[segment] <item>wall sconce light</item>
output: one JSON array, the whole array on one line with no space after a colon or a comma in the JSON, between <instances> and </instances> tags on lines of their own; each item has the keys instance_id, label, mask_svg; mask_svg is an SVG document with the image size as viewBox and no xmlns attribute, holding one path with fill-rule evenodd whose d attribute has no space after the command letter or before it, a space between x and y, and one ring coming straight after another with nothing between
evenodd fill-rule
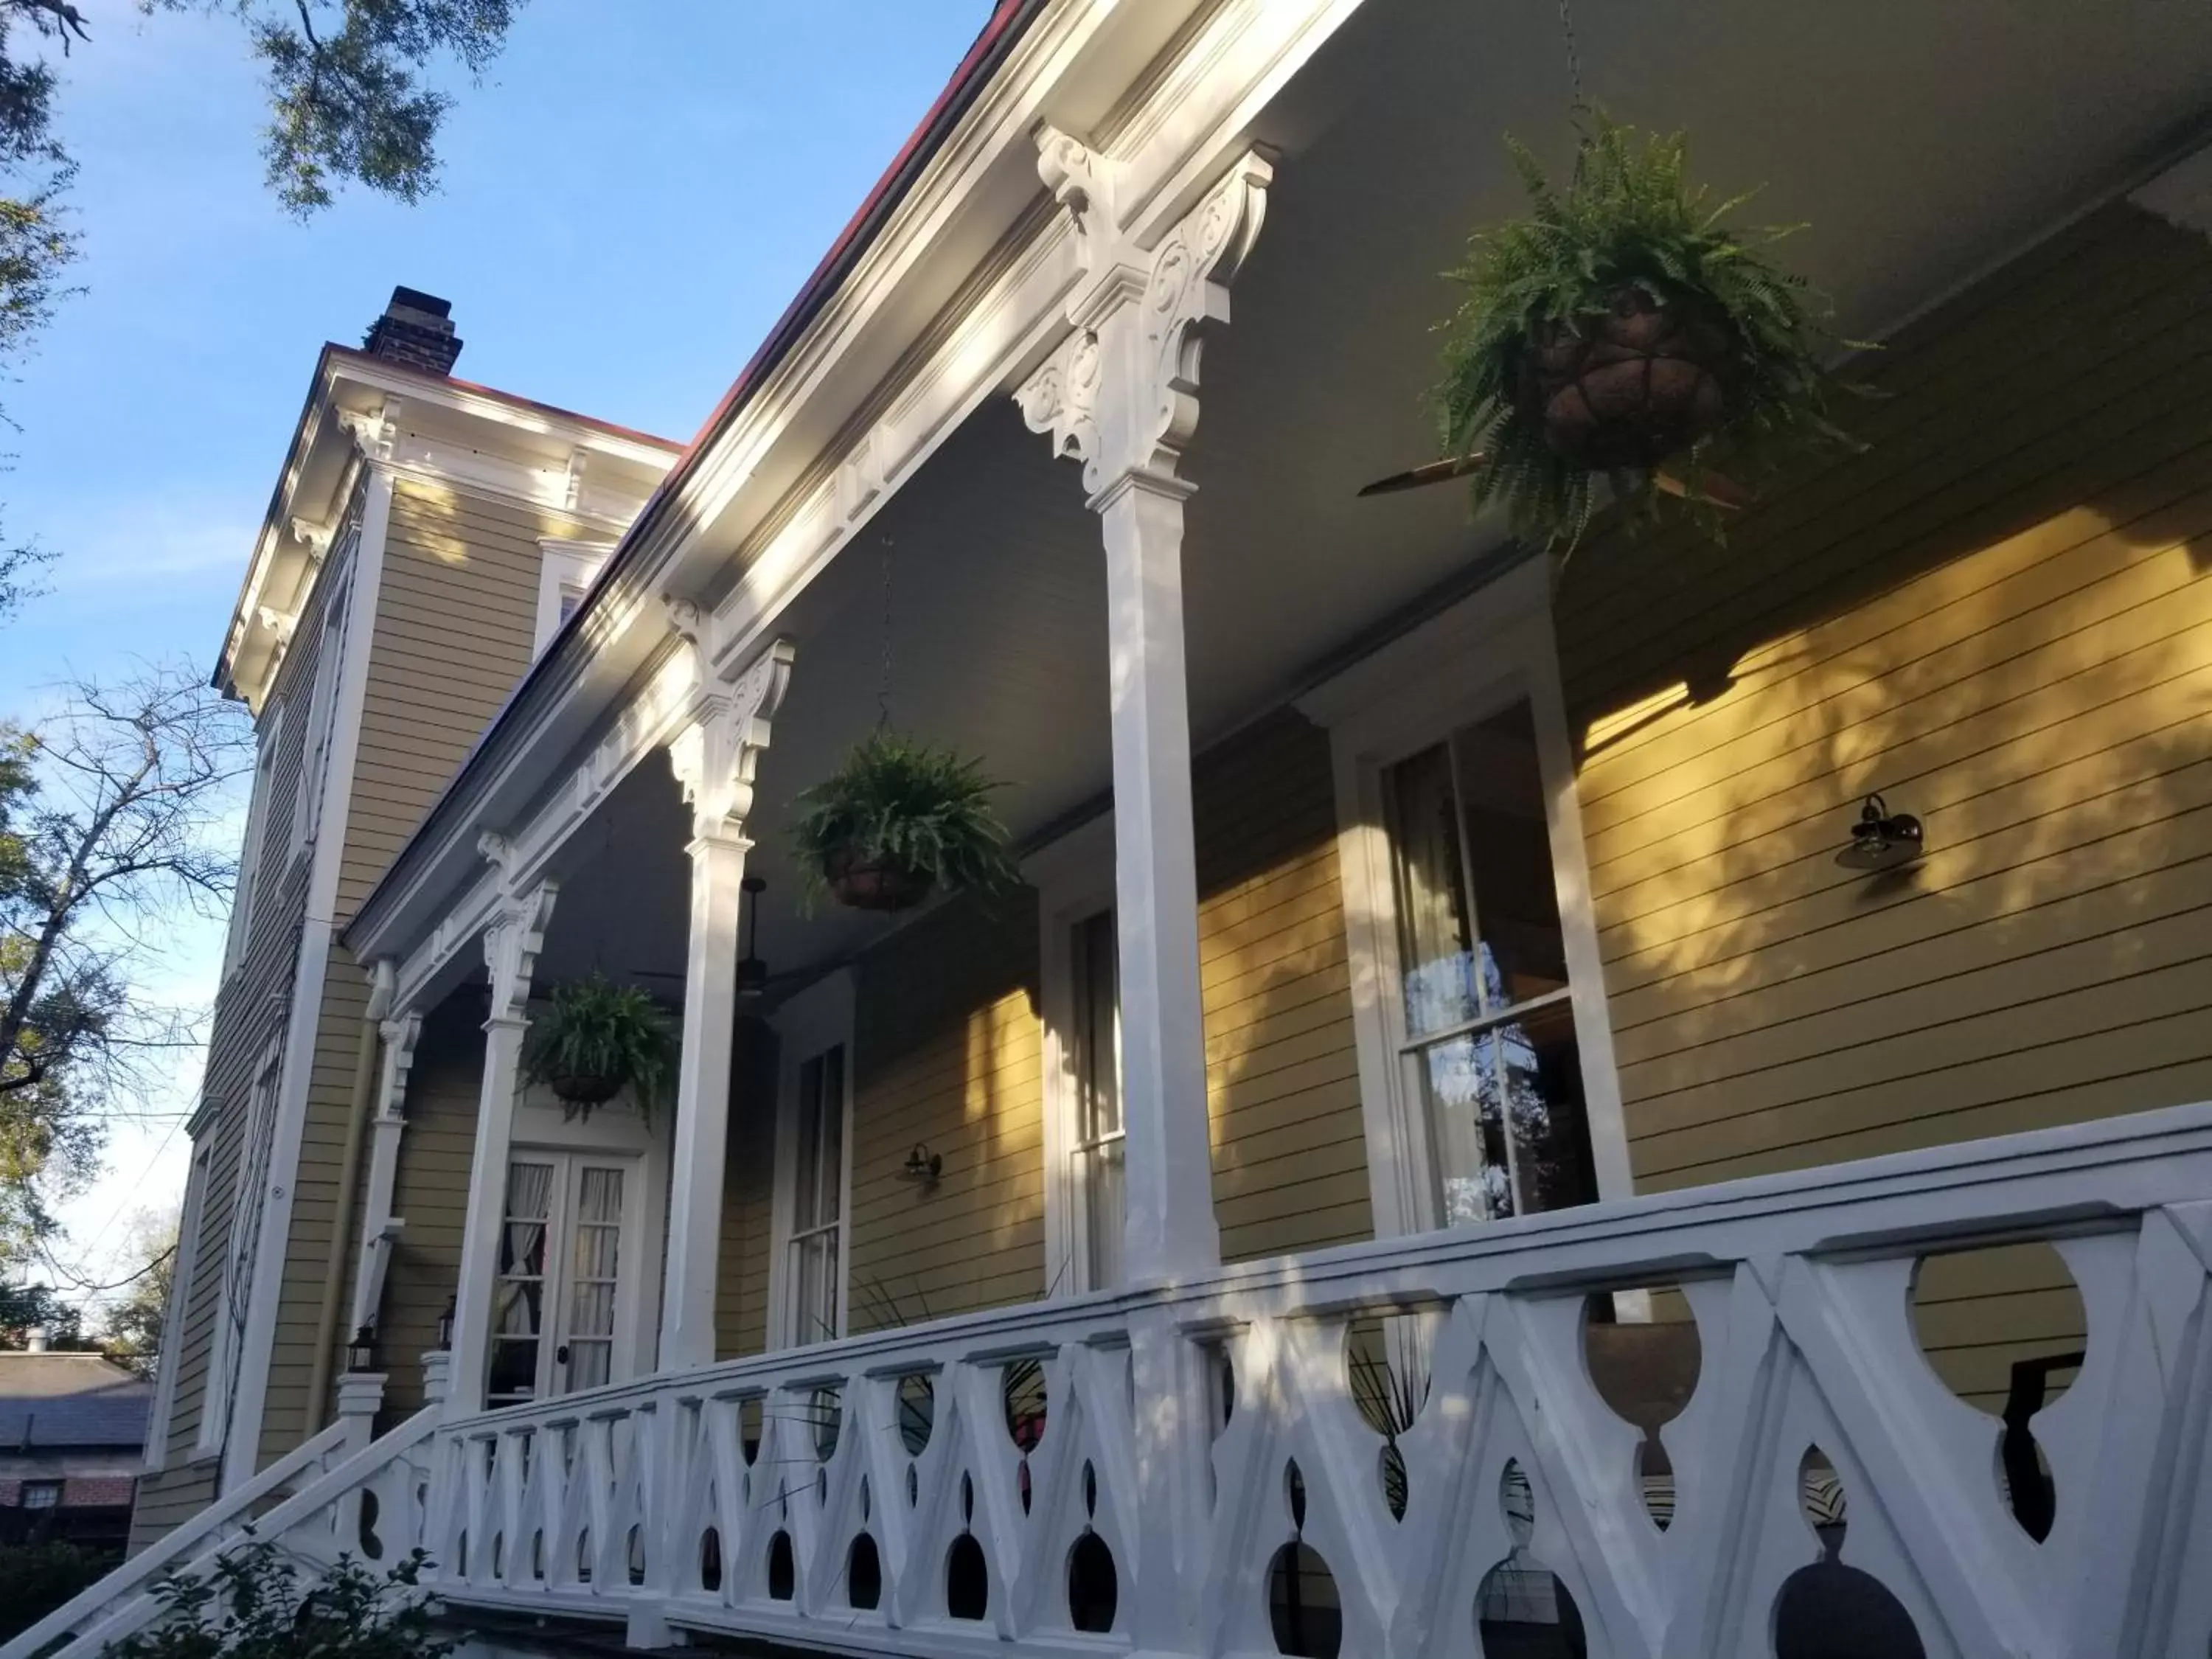
<instances>
[{"instance_id":1,"label":"wall sconce light","mask_svg":"<svg viewBox=\"0 0 2212 1659\"><path fill-rule=\"evenodd\" d=\"M448 1302L438 1319L435 1329L436 1349L442 1352L450 1352L452 1348L457 1309L457 1297L449 1297Z\"/></svg>"},{"instance_id":2,"label":"wall sconce light","mask_svg":"<svg viewBox=\"0 0 2212 1659\"><path fill-rule=\"evenodd\" d=\"M942 1158L919 1141L912 1148L903 1165L902 1173L908 1180L933 1185L939 1179L942 1170Z\"/></svg>"},{"instance_id":3,"label":"wall sconce light","mask_svg":"<svg viewBox=\"0 0 2212 1659\"><path fill-rule=\"evenodd\" d=\"M1919 819L1907 813L1890 814L1881 793L1869 794L1863 805L1858 822L1853 825L1851 841L1837 854L1835 862L1844 868L1866 872L1876 872L1898 867L1920 857L1923 849L1923 832Z\"/></svg>"},{"instance_id":4,"label":"wall sconce light","mask_svg":"<svg viewBox=\"0 0 2212 1659\"><path fill-rule=\"evenodd\" d=\"M377 1346L374 1324L360 1327L346 1347L346 1368L349 1373L372 1373L377 1370Z\"/></svg>"},{"instance_id":5,"label":"wall sconce light","mask_svg":"<svg viewBox=\"0 0 2212 1659\"><path fill-rule=\"evenodd\" d=\"M734 994L740 999L757 1001L765 994L768 981L768 965L757 952L758 899L767 886L764 878L749 875L741 879L741 889L746 896L750 923L746 951L736 965Z\"/></svg>"}]
</instances>

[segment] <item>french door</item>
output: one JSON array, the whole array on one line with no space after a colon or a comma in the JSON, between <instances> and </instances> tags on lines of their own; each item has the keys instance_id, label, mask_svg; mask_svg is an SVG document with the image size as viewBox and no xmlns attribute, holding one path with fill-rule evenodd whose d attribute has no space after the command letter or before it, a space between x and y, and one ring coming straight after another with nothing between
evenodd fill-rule
<instances>
[{"instance_id":1,"label":"french door","mask_svg":"<svg viewBox=\"0 0 2212 1659\"><path fill-rule=\"evenodd\" d=\"M495 1302L487 1401L495 1407L560 1395L613 1381L617 1307L632 1267L626 1208L638 1178L635 1160L581 1152L519 1152L510 1160Z\"/></svg>"}]
</instances>

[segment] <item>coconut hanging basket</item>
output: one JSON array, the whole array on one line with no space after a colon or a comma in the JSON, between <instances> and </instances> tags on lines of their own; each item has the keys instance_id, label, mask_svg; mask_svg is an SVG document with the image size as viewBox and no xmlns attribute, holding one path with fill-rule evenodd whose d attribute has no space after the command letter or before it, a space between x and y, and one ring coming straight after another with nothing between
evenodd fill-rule
<instances>
[{"instance_id":1,"label":"coconut hanging basket","mask_svg":"<svg viewBox=\"0 0 2212 1659\"><path fill-rule=\"evenodd\" d=\"M1730 332L1726 323L1690 301L1661 301L1640 284L1627 282L1613 289L1607 309L1554 324L1531 337L1522 359L1516 401L1522 418L1540 429L1551 451L1589 471L1652 469L1721 430L1729 417Z\"/></svg>"},{"instance_id":2,"label":"coconut hanging basket","mask_svg":"<svg viewBox=\"0 0 2212 1659\"><path fill-rule=\"evenodd\" d=\"M898 912L918 905L928 896L936 884L930 876L911 871L888 857L864 858L855 848L846 847L830 854L823 861L823 880L835 901L846 908L876 912Z\"/></svg>"},{"instance_id":3,"label":"coconut hanging basket","mask_svg":"<svg viewBox=\"0 0 2212 1659\"><path fill-rule=\"evenodd\" d=\"M553 1070L547 1073L545 1079L548 1087L566 1107L576 1111L586 1111L606 1104L620 1092L625 1079L618 1075L603 1073Z\"/></svg>"}]
</instances>

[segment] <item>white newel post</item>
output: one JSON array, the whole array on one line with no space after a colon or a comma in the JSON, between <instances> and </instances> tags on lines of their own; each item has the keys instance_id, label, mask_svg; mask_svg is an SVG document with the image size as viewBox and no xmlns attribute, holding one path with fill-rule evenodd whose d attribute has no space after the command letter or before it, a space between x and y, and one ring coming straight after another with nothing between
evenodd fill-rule
<instances>
[{"instance_id":1,"label":"white newel post","mask_svg":"<svg viewBox=\"0 0 2212 1659\"><path fill-rule=\"evenodd\" d=\"M489 1339L514 1112L532 979L558 889L549 881L504 896L484 934L483 946L490 981L490 1009L485 1023L486 1043L454 1315L450 1380L446 1402L448 1416L465 1416L483 1410L486 1389ZM486 855L504 866L510 855L505 838L488 834L479 842Z\"/></svg>"},{"instance_id":2,"label":"white newel post","mask_svg":"<svg viewBox=\"0 0 2212 1659\"><path fill-rule=\"evenodd\" d=\"M1071 331L1016 394L1027 424L1052 436L1056 454L1083 461L1091 508L1100 514L1107 559L1127 1202L1124 1258L1133 1282L1180 1278L1218 1266L1220 1250L1212 1205L1197 940L1197 908L1182 598L1182 505L1194 487L1176 476L1178 459L1198 421L1199 325L1228 320L1228 286L1257 237L1273 168L1263 153L1249 151L1182 217L1166 221L1152 204L1123 222L1116 202L1124 165L1048 126L1040 131L1040 175L1072 220L1081 274L1067 301Z\"/></svg>"},{"instance_id":3,"label":"white newel post","mask_svg":"<svg viewBox=\"0 0 2212 1659\"><path fill-rule=\"evenodd\" d=\"M742 890L755 768L769 739L770 723L787 688L793 653L789 642L778 639L732 684L703 685L688 723L670 744L672 766L693 810L690 917L659 1367L664 1372L710 1364L715 1358L715 1296L726 1151ZM671 607L678 627L696 640L697 611L682 602Z\"/></svg>"}]
</instances>

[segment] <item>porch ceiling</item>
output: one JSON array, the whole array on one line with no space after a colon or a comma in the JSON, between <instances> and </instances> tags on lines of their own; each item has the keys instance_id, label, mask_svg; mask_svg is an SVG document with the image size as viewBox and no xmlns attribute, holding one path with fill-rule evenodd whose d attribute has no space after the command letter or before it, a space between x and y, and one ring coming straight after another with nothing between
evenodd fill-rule
<instances>
[{"instance_id":1,"label":"porch ceiling","mask_svg":"<svg viewBox=\"0 0 2212 1659\"><path fill-rule=\"evenodd\" d=\"M1449 486L1362 502L1358 486L1434 453L1423 396L1434 372L1434 325L1453 302L1443 279L1470 227L1516 211L1519 197L1498 141L1510 130L1561 167L1572 149L1557 14L1548 1L1505 9L1372 0L1255 125L1284 154L1259 246L1235 291L1235 321L1208 341L1185 564L1191 714L1200 744L1292 693L1314 671L1500 540ZM1808 223L1790 257L1835 298L1844 333L1882 332L2160 159L2212 113L2212 7L2031 8L1991 0L1881 10L1727 0L1581 0L1575 9L1585 88L1622 118L1692 131L1694 172L1723 191L1764 185L1753 217ZM887 538L891 585L890 713L899 725L985 757L1017 837L1030 836L1106 790L1109 727L1103 557L1079 477L998 398L969 422L785 615L799 651L791 691L761 770L757 868L771 883L761 947L779 972L837 958L883 925L836 913L801 920L782 832L788 804L877 719ZM681 975L680 820L664 769L656 768L597 855L668 873L674 905L605 906L605 926L653 935L596 948L609 963Z\"/></svg>"}]
</instances>

